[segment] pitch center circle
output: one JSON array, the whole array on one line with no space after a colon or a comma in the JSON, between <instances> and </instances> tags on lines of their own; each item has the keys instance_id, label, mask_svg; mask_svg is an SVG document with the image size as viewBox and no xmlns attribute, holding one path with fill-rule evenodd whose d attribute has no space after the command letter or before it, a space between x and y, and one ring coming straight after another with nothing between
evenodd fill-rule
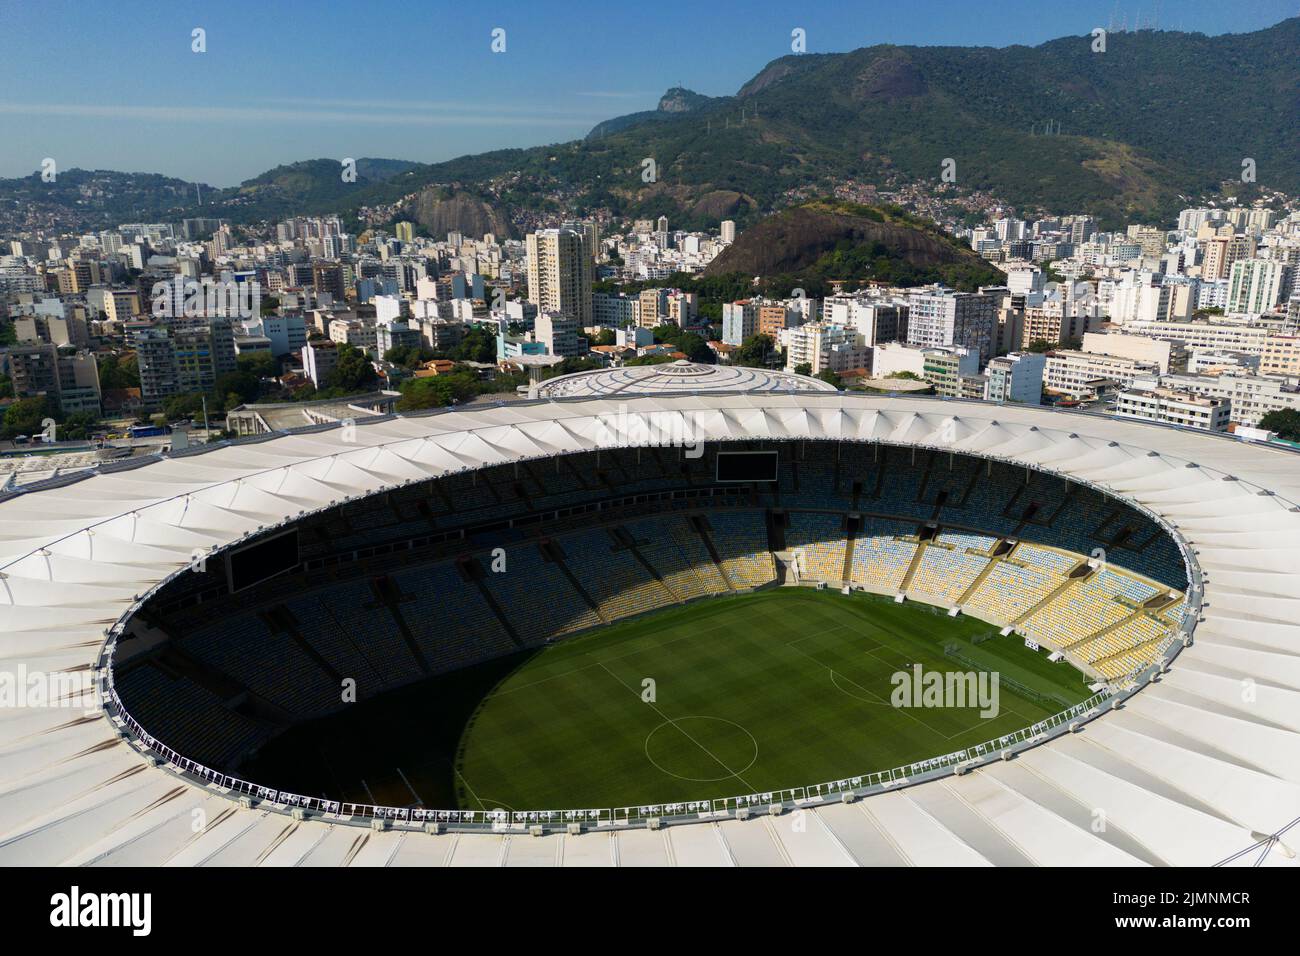
<instances>
[{"instance_id":1,"label":"pitch center circle","mask_svg":"<svg viewBox=\"0 0 1300 956\"><path fill-rule=\"evenodd\" d=\"M737 777L752 767L757 760L759 748L756 738L741 725L728 719L707 715L693 715L663 721L646 735L645 756L658 769L667 775L691 782L716 782Z\"/></svg>"}]
</instances>

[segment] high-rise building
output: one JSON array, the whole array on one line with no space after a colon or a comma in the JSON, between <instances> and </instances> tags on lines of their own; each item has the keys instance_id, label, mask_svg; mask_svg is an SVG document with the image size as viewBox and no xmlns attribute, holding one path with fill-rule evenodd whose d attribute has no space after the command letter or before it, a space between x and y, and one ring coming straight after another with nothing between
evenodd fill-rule
<instances>
[{"instance_id":1,"label":"high-rise building","mask_svg":"<svg viewBox=\"0 0 1300 956\"><path fill-rule=\"evenodd\" d=\"M811 375L817 375L824 371L841 372L868 366L871 350L861 343L860 337L854 329L822 321L782 330L781 341L786 348L786 371L794 372L801 366L808 366Z\"/></svg>"},{"instance_id":2,"label":"high-rise building","mask_svg":"<svg viewBox=\"0 0 1300 956\"><path fill-rule=\"evenodd\" d=\"M1284 286L1289 284L1288 270L1282 262L1269 259L1240 259L1233 263L1229 276L1227 309L1228 313L1260 314L1270 311L1281 299Z\"/></svg>"},{"instance_id":3,"label":"high-rise building","mask_svg":"<svg viewBox=\"0 0 1300 956\"><path fill-rule=\"evenodd\" d=\"M84 294L93 285L98 284L102 281L99 263L86 260L77 259L69 262L67 268L57 274L58 290L61 295L73 295Z\"/></svg>"},{"instance_id":4,"label":"high-rise building","mask_svg":"<svg viewBox=\"0 0 1300 956\"><path fill-rule=\"evenodd\" d=\"M142 314L140 295L138 289L110 289L105 291L103 300L105 316L109 321L124 322Z\"/></svg>"},{"instance_id":5,"label":"high-rise building","mask_svg":"<svg viewBox=\"0 0 1300 956\"><path fill-rule=\"evenodd\" d=\"M28 398L44 395L55 398L58 391L57 349L51 344L41 343L12 346L0 352L0 367L7 368L15 397Z\"/></svg>"},{"instance_id":6,"label":"high-rise building","mask_svg":"<svg viewBox=\"0 0 1300 956\"><path fill-rule=\"evenodd\" d=\"M720 226L720 237L722 242L727 243L734 243L736 232L735 222L732 220L722 220Z\"/></svg>"},{"instance_id":7,"label":"high-rise building","mask_svg":"<svg viewBox=\"0 0 1300 956\"><path fill-rule=\"evenodd\" d=\"M182 220L182 237L186 240L194 240L204 238L218 231L227 221L223 219L213 218L198 217Z\"/></svg>"},{"instance_id":8,"label":"high-rise building","mask_svg":"<svg viewBox=\"0 0 1300 956\"><path fill-rule=\"evenodd\" d=\"M87 413L98 416L101 411L101 392L96 357L88 351L59 350L54 344L21 345L0 350L0 367L7 368L15 395L19 398L46 397L59 406L64 414Z\"/></svg>"},{"instance_id":9,"label":"high-rise building","mask_svg":"<svg viewBox=\"0 0 1300 956\"><path fill-rule=\"evenodd\" d=\"M1201 226L1197 233L1197 241L1203 248L1201 271L1201 278L1208 280L1225 279L1229 274L1233 263L1239 259L1251 257L1254 253L1255 245L1252 237L1236 233L1230 224L1217 224L1213 222L1207 222Z\"/></svg>"},{"instance_id":10,"label":"high-rise building","mask_svg":"<svg viewBox=\"0 0 1300 956\"><path fill-rule=\"evenodd\" d=\"M324 386L338 362L338 346L333 340L319 340L307 343L303 348L302 353L304 373L319 389Z\"/></svg>"},{"instance_id":11,"label":"high-rise building","mask_svg":"<svg viewBox=\"0 0 1300 956\"><path fill-rule=\"evenodd\" d=\"M762 335L766 335L776 341L784 330L800 324L800 316L781 302L764 302L759 304L757 312L757 332Z\"/></svg>"},{"instance_id":12,"label":"high-rise building","mask_svg":"<svg viewBox=\"0 0 1300 956\"><path fill-rule=\"evenodd\" d=\"M551 312L540 310L535 321L534 340L545 347L548 355L564 357L584 356L587 352L587 340L578 334L582 327L576 319L566 312Z\"/></svg>"},{"instance_id":13,"label":"high-rise building","mask_svg":"<svg viewBox=\"0 0 1300 956\"><path fill-rule=\"evenodd\" d=\"M1040 401L1046 362L1046 357L1043 353L1014 352L991 360L985 370L985 388L982 399L993 401L1009 401L1037 405Z\"/></svg>"},{"instance_id":14,"label":"high-rise building","mask_svg":"<svg viewBox=\"0 0 1300 956\"><path fill-rule=\"evenodd\" d=\"M229 318L220 317L194 321L177 322L168 328L152 327L137 330L133 337L138 359L142 400L145 406L156 408L168 397L179 394L211 390L218 377L237 369L233 328Z\"/></svg>"},{"instance_id":15,"label":"high-rise building","mask_svg":"<svg viewBox=\"0 0 1300 956\"><path fill-rule=\"evenodd\" d=\"M920 347L944 347L963 346L979 354L981 363L992 357L994 336L996 325L996 304L994 296L986 293L963 293L940 289L933 292L909 296L909 309L907 343Z\"/></svg>"},{"instance_id":16,"label":"high-rise building","mask_svg":"<svg viewBox=\"0 0 1300 956\"><path fill-rule=\"evenodd\" d=\"M330 293L334 298L335 302L342 302L345 298L346 293L342 269L338 263L320 262L312 265L312 284L317 293Z\"/></svg>"},{"instance_id":17,"label":"high-rise building","mask_svg":"<svg viewBox=\"0 0 1300 956\"><path fill-rule=\"evenodd\" d=\"M853 327L861 335L865 345L872 346L882 343L898 341L906 337L908 308L895 302L885 302L865 297L849 295L828 296L823 302L821 310L822 317L828 321Z\"/></svg>"},{"instance_id":18,"label":"high-rise building","mask_svg":"<svg viewBox=\"0 0 1300 956\"><path fill-rule=\"evenodd\" d=\"M1113 390L1132 386L1136 378L1158 376L1159 370L1157 364L1123 357L1069 350L1047 352L1043 387L1052 392L1076 398L1091 398Z\"/></svg>"},{"instance_id":19,"label":"high-rise building","mask_svg":"<svg viewBox=\"0 0 1300 956\"><path fill-rule=\"evenodd\" d=\"M936 394L947 397L962 397L962 379L975 376L979 369L979 360L977 351L962 346L950 347L926 348L922 350L924 356L923 377L934 386Z\"/></svg>"},{"instance_id":20,"label":"high-rise building","mask_svg":"<svg viewBox=\"0 0 1300 956\"><path fill-rule=\"evenodd\" d=\"M1061 311L1035 307L1024 310L1021 338L1017 345L1021 348L1028 348L1036 342L1045 342L1051 345L1062 345L1080 340L1087 332L1099 326L1101 322L1082 315L1064 315Z\"/></svg>"},{"instance_id":21,"label":"high-rise building","mask_svg":"<svg viewBox=\"0 0 1300 956\"><path fill-rule=\"evenodd\" d=\"M675 324L683 328L690 326L698 316L698 293L674 289L668 292L668 317Z\"/></svg>"},{"instance_id":22,"label":"high-rise building","mask_svg":"<svg viewBox=\"0 0 1300 956\"><path fill-rule=\"evenodd\" d=\"M527 236L526 247L528 286L528 300L536 304L541 312L562 312L574 317L580 329L590 325L592 316L591 269L583 233L573 228L542 229Z\"/></svg>"},{"instance_id":23,"label":"high-rise building","mask_svg":"<svg viewBox=\"0 0 1300 956\"><path fill-rule=\"evenodd\" d=\"M653 328L664 323L667 319L669 307L669 290L665 288L651 288L642 290L639 295L640 317L640 325L644 328Z\"/></svg>"},{"instance_id":24,"label":"high-rise building","mask_svg":"<svg viewBox=\"0 0 1300 956\"><path fill-rule=\"evenodd\" d=\"M744 341L757 333L758 304L756 300L739 300L731 303L724 303L722 309L722 341L726 344L736 346L742 345Z\"/></svg>"}]
</instances>

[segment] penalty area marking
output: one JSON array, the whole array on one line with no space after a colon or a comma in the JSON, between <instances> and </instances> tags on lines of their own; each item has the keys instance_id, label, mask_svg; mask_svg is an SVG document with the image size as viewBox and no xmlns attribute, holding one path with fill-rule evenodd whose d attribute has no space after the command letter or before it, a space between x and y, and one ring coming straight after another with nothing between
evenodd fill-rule
<instances>
[{"instance_id":1,"label":"penalty area marking","mask_svg":"<svg viewBox=\"0 0 1300 956\"><path fill-rule=\"evenodd\" d=\"M850 684L871 695L871 698L861 696L841 686L837 680L837 672L832 668L827 667L831 683L838 690L851 698L860 702L878 706L891 706L890 704L866 688L844 675L839 675Z\"/></svg>"}]
</instances>

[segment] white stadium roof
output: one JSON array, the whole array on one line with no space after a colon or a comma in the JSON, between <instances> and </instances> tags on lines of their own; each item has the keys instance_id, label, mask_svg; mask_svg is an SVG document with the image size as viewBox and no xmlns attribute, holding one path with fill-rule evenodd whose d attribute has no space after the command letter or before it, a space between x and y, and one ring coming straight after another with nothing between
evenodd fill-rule
<instances>
[{"instance_id":1,"label":"white stadium roof","mask_svg":"<svg viewBox=\"0 0 1300 956\"><path fill-rule=\"evenodd\" d=\"M98 665L106 631L164 578L189 564L193 551L219 547L306 510L449 471L590 449L611 438L602 417L625 413L689 418L705 440L760 438L864 440L943 447L1048 469L1096 485L1158 514L1189 542L1204 573L1204 609L1193 640L1158 680L1081 728L1015 755L850 803L823 805L798 815L713 819L657 831L637 828L530 837L526 831L436 834L399 825L371 833L328 815L292 820L265 802L242 807L213 785L201 786L153 763L101 711L35 706L0 707L0 864L338 865L439 864L789 864L1294 865L1299 827L1273 840L1300 816L1300 516L1300 459L1289 452L1213 436L1038 408L822 392L750 393L482 405L423 417L380 417L350 428L327 427L225 446L34 489L0 502L0 644L5 673L88 672ZM207 825L194 832L195 811L202 811Z\"/></svg>"},{"instance_id":2,"label":"white stadium roof","mask_svg":"<svg viewBox=\"0 0 1300 956\"><path fill-rule=\"evenodd\" d=\"M630 366L573 373L548 380L539 385L538 398L609 397L633 394L752 392L835 391L835 386L816 378L783 371L736 366L695 363L686 360L643 366Z\"/></svg>"}]
</instances>

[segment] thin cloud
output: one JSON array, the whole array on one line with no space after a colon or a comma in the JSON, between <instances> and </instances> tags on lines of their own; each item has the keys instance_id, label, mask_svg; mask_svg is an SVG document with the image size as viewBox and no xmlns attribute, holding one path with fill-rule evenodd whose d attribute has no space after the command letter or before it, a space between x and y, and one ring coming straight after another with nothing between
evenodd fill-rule
<instances>
[{"instance_id":1,"label":"thin cloud","mask_svg":"<svg viewBox=\"0 0 1300 956\"><path fill-rule=\"evenodd\" d=\"M264 122L305 124L316 123L348 123L382 125L571 127L575 124L591 122L591 118L583 116L562 116L539 117L531 113L518 115L482 115L475 113L444 114L418 111L385 113L332 110L301 110L237 107L191 106L154 106L28 103L0 103L0 114L126 120L131 119L167 123L204 122Z\"/></svg>"},{"instance_id":2,"label":"thin cloud","mask_svg":"<svg viewBox=\"0 0 1300 956\"><path fill-rule=\"evenodd\" d=\"M417 109L442 111L450 113L487 113L505 115L515 114L526 116L533 116L539 113L573 116L572 111L543 106L525 105L477 104L460 101L382 100L354 99L274 97L260 100L265 103L334 108L398 111ZM574 94L579 95L600 95L596 94ZM590 118L582 115L583 120Z\"/></svg>"},{"instance_id":3,"label":"thin cloud","mask_svg":"<svg viewBox=\"0 0 1300 956\"><path fill-rule=\"evenodd\" d=\"M573 94L582 97L621 99L650 98L660 95L653 92L596 91L595 91L578 91Z\"/></svg>"}]
</instances>

